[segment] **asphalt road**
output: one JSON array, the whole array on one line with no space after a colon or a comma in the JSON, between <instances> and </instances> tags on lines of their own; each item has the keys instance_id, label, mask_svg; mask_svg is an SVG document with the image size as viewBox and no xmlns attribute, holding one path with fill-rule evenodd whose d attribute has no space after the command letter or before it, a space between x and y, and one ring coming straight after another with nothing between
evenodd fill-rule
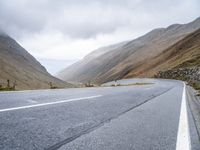
<instances>
[{"instance_id":1,"label":"asphalt road","mask_svg":"<svg viewBox=\"0 0 200 150\"><path fill-rule=\"evenodd\" d=\"M0 150L41 150L45 149L52 150L56 149L65 150L170 150L189 149L200 150L199 140L191 112L187 102L187 96L184 102L184 84L178 81L166 80L140 79L133 80L127 80L117 81L118 84L125 85L138 82L153 83L144 85L111 87L85 88L50 90L24 91L20 92L0 92ZM113 85L109 83L103 86Z\"/></svg>"}]
</instances>

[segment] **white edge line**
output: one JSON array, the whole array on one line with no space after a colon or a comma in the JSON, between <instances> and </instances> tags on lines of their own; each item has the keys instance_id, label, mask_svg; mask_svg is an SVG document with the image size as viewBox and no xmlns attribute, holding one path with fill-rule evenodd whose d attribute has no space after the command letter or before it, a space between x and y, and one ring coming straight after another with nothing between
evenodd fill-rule
<instances>
[{"instance_id":1,"label":"white edge line","mask_svg":"<svg viewBox=\"0 0 200 150\"><path fill-rule=\"evenodd\" d=\"M3 109L0 109L0 112L4 112L16 110L24 109L38 107L50 105L64 103L74 101L84 100L88 99L92 99L97 98L103 96L101 95L97 95L95 96L91 96L87 97L77 98L65 100L58 101L46 103L42 103L33 105L30 105L18 107Z\"/></svg>"},{"instance_id":2,"label":"white edge line","mask_svg":"<svg viewBox=\"0 0 200 150\"><path fill-rule=\"evenodd\" d=\"M191 150L191 143L189 127L188 116L187 108L186 95L186 86L184 82L183 85L184 83L182 98L180 114L179 123L178 131L177 135L176 150Z\"/></svg>"}]
</instances>

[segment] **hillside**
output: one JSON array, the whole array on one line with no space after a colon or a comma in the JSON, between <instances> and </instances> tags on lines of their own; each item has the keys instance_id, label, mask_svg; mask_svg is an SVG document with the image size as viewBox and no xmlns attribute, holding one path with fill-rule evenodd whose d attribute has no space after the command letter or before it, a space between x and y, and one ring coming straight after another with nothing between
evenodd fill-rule
<instances>
[{"instance_id":1,"label":"hillside","mask_svg":"<svg viewBox=\"0 0 200 150\"><path fill-rule=\"evenodd\" d=\"M87 59L87 55L82 61L78 62L67 68L58 74L58 77L66 81L70 81L87 82L89 81L100 84L109 81L117 79L142 76L147 76L147 77L151 76L156 72L152 72L145 70L147 69L152 70L155 64L153 60L159 55L163 53L167 48L173 45L191 33L195 31L200 28L200 18L198 18L191 23L185 24L175 24L170 26L166 28L161 28L153 30L143 36L131 41L124 43L118 47L111 49L104 53L99 56L92 59Z\"/></svg>"},{"instance_id":2,"label":"hillside","mask_svg":"<svg viewBox=\"0 0 200 150\"><path fill-rule=\"evenodd\" d=\"M12 86L16 83L16 88L17 90L32 89L41 89L50 88L50 81L52 85L52 86L61 87L72 87L72 85L65 82L50 75L42 65L32 56L13 39L6 34L1 32L0 33L0 86L7 86L7 80L11 81L10 82L10 86Z\"/></svg>"},{"instance_id":3,"label":"hillside","mask_svg":"<svg viewBox=\"0 0 200 150\"><path fill-rule=\"evenodd\" d=\"M138 70L141 71L143 71L146 75L151 76L159 72L160 71L164 71L173 69L184 68L191 68L200 65L200 29L198 29L173 45L168 48L161 53L156 56L157 57L152 58L151 63L145 64L140 65ZM133 70L125 77L133 76L137 69Z\"/></svg>"},{"instance_id":4,"label":"hillside","mask_svg":"<svg viewBox=\"0 0 200 150\"><path fill-rule=\"evenodd\" d=\"M103 47L96 50L95 50L83 58L83 60L81 60L73 64L69 67L62 71L58 73L57 77L63 80L73 82L81 82L85 83L89 81L90 81L91 78L95 77L98 73L100 71L101 67L102 60L99 60L99 58L104 59L100 57L103 56L103 55L113 51L113 52L128 42L122 42L120 43L108 46ZM109 57L112 57L108 55L107 60L109 60L108 56ZM103 63L102 66L104 65Z\"/></svg>"},{"instance_id":5,"label":"hillside","mask_svg":"<svg viewBox=\"0 0 200 150\"><path fill-rule=\"evenodd\" d=\"M154 65L153 69L149 70L148 72L154 73L155 77L173 79L183 80L188 82L191 85L200 90L200 29L198 29L198 30L192 33L182 40L181 40L172 46L167 49L161 54L157 56L154 60ZM167 60L165 61L162 60Z\"/></svg>"}]
</instances>

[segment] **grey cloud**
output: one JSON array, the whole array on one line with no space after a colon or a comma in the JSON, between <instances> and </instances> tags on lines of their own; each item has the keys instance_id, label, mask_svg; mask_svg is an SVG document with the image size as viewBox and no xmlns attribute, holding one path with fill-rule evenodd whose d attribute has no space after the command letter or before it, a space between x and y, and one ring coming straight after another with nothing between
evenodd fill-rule
<instances>
[{"instance_id":1,"label":"grey cloud","mask_svg":"<svg viewBox=\"0 0 200 150\"><path fill-rule=\"evenodd\" d=\"M182 3L187 2L194 3L195 8L190 8L196 10L195 12L196 14L200 13L197 8L198 4L200 5L198 0L161 0L163 1L157 0L57 0L10 0L3 1L0 1L0 27L8 33L16 37L26 34L38 33L44 30L57 30L62 33L72 38L89 38L94 37L100 34L110 33L115 31L119 28L126 27L136 28L140 28L145 27L147 22L149 21L149 24L157 19L162 22L170 11L174 13L181 7ZM164 18L155 18L162 16Z\"/></svg>"}]
</instances>

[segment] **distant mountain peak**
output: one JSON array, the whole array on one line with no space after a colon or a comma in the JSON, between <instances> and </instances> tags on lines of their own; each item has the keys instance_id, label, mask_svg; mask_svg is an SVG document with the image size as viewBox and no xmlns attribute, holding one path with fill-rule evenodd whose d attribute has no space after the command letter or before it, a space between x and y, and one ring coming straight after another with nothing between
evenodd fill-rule
<instances>
[{"instance_id":1,"label":"distant mountain peak","mask_svg":"<svg viewBox=\"0 0 200 150\"><path fill-rule=\"evenodd\" d=\"M193 22L200 21L200 15L198 18L193 21Z\"/></svg>"},{"instance_id":2,"label":"distant mountain peak","mask_svg":"<svg viewBox=\"0 0 200 150\"><path fill-rule=\"evenodd\" d=\"M173 24L169 26L165 29L170 30L181 26L181 24Z\"/></svg>"}]
</instances>

